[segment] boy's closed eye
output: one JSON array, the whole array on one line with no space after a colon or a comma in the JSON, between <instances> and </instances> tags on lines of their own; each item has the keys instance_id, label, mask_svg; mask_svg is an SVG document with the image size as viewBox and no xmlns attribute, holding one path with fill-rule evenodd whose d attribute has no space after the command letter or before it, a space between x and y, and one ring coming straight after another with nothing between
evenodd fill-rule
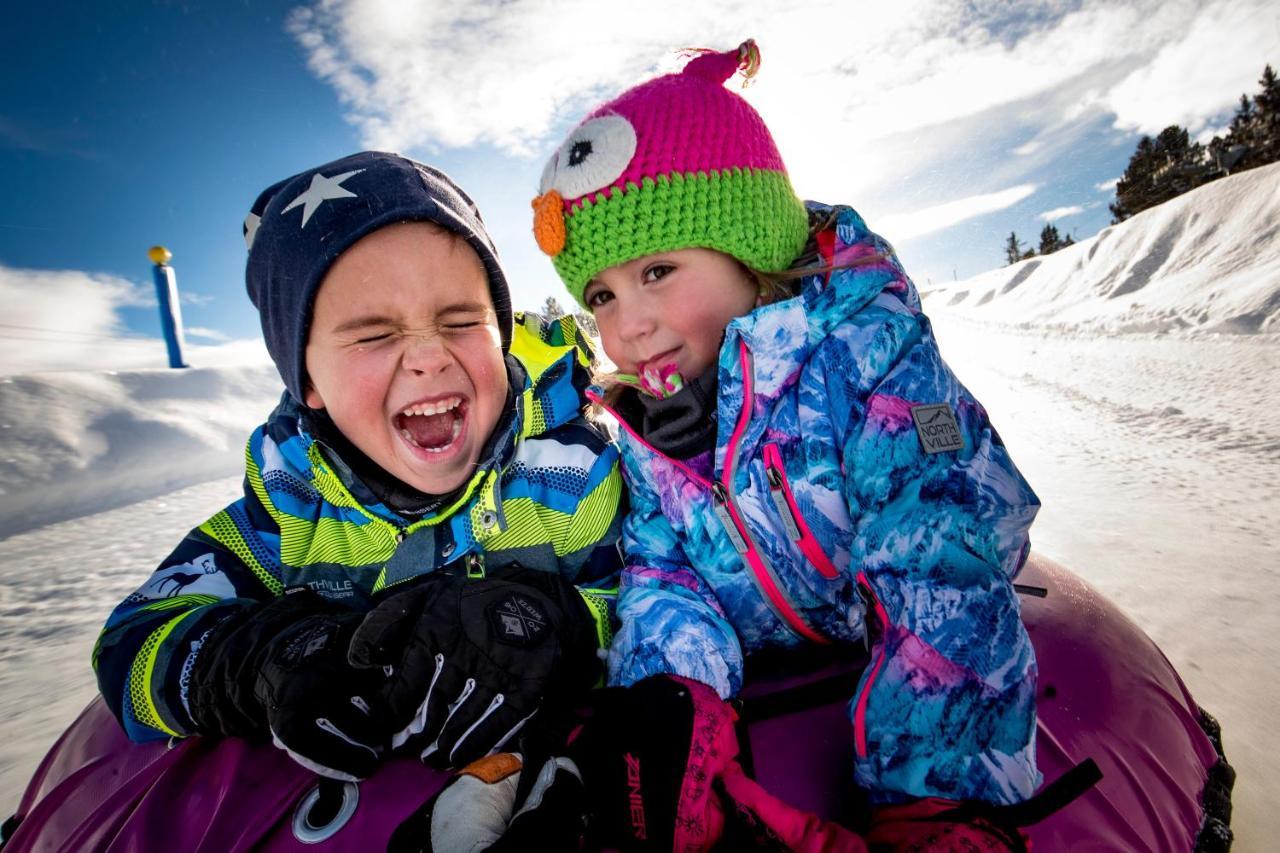
<instances>
[{"instance_id":1,"label":"boy's closed eye","mask_svg":"<svg viewBox=\"0 0 1280 853\"><path fill-rule=\"evenodd\" d=\"M329 334L336 343L341 343L357 345L367 345L388 339L395 333L395 327L392 321L387 318L377 317L360 317L344 322L333 328Z\"/></svg>"}]
</instances>

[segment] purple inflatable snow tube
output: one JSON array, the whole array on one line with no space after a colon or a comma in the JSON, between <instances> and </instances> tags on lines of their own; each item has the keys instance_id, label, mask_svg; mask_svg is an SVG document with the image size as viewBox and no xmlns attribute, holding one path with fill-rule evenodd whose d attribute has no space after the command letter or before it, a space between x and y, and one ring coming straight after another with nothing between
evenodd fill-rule
<instances>
[{"instance_id":1,"label":"purple inflatable snow tube","mask_svg":"<svg viewBox=\"0 0 1280 853\"><path fill-rule=\"evenodd\" d=\"M101 700L95 700L52 747L23 795L4 853L38 850L139 850L146 849L303 851L322 841L325 850L384 850L393 833L441 789L448 777L408 760L395 760L358 786L326 782L326 800L316 806L317 779L272 746L194 738L174 744L130 745ZM1220 752L1202 727L1202 712L1160 650L1127 618L1074 574L1034 554L1017 581L1049 590L1046 597L1024 596L1023 613L1039 662L1037 756L1042 773L1049 782L1088 757L1098 763L1104 778L1078 799L1027 830L1039 850L1190 850L1204 843L1206 787L1220 771ZM791 803L829 818L845 817L856 794L851 785L851 734L844 707L858 676L855 662L753 683L742 696L749 734L744 755L762 786Z\"/></svg>"}]
</instances>

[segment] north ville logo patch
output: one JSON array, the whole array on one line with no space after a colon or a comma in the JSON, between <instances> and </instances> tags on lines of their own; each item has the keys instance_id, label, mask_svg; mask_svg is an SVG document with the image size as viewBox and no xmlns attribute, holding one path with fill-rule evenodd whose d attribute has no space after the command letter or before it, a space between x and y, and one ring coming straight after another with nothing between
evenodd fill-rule
<instances>
[{"instance_id":1,"label":"north ville logo patch","mask_svg":"<svg viewBox=\"0 0 1280 853\"><path fill-rule=\"evenodd\" d=\"M910 409L924 451L929 454L959 450L964 448L964 441L954 412L947 403L915 406Z\"/></svg>"}]
</instances>

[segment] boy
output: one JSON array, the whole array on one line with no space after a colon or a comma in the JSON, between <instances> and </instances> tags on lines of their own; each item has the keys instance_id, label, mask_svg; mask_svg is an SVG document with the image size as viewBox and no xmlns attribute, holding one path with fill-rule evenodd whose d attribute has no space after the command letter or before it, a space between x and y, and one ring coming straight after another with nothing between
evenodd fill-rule
<instances>
[{"instance_id":1,"label":"boy","mask_svg":"<svg viewBox=\"0 0 1280 853\"><path fill-rule=\"evenodd\" d=\"M248 440L245 496L194 529L146 582L111 613L94 653L95 670L106 701L133 740L204 734L270 738L303 765L340 780L367 776L389 749L409 750L438 766L461 766L509 740L541 708L553 708L598 679L597 648L608 647L610 606L598 589L616 587L621 490L616 451L580 414L591 354L569 320L542 326L533 318L514 327L504 272L473 202L441 172L395 155L365 151L281 181L261 193L245 223L248 292L261 317L265 341L287 389L276 411Z\"/></svg>"}]
</instances>

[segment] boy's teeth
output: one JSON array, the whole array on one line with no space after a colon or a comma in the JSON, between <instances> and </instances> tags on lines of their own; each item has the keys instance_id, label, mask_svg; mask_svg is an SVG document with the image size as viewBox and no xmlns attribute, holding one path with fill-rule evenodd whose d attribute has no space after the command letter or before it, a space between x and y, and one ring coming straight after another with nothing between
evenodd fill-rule
<instances>
[{"instance_id":1,"label":"boy's teeth","mask_svg":"<svg viewBox=\"0 0 1280 853\"><path fill-rule=\"evenodd\" d=\"M431 403L425 403L407 408L401 413L405 416L418 416L440 414L451 410L457 407L462 402L461 397L451 397Z\"/></svg>"},{"instance_id":2,"label":"boy's teeth","mask_svg":"<svg viewBox=\"0 0 1280 853\"><path fill-rule=\"evenodd\" d=\"M401 434L409 444L430 453L440 453L450 448L460 434L462 426L462 418L456 416L452 423L450 434L448 440L440 446L428 447L421 444L416 440L410 430L403 428L400 429Z\"/></svg>"}]
</instances>

